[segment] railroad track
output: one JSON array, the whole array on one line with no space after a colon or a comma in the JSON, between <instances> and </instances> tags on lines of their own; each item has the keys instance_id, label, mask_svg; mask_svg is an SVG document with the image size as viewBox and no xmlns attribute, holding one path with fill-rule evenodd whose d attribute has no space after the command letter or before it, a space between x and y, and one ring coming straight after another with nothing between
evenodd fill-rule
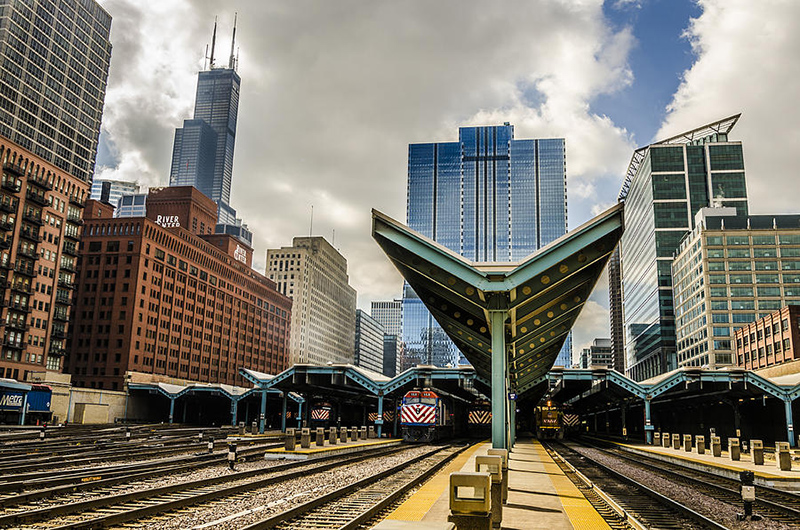
<instances>
[{"instance_id":1,"label":"railroad track","mask_svg":"<svg viewBox=\"0 0 800 530\"><path fill-rule=\"evenodd\" d=\"M708 473L704 473L687 467L638 454L634 456L617 448L600 447L593 444L589 445L625 461L630 464L660 475L678 482L688 484L698 491L711 496L721 501L737 506L741 505L740 483L734 480ZM783 522L800 526L800 495L770 487L756 485L756 500L754 504L754 511L760 515Z\"/></svg>"},{"instance_id":2,"label":"railroad track","mask_svg":"<svg viewBox=\"0 0 800 530\"><path fill-rule=\"evenodd\" d=\"M603 494L597 493L602 502L587 496L612 528L650 528L687 530L692 529L703 529L726 530L726 527L689 508L683 504L651 489L615 470L565 445L546 443L545 447L565 473L584 491L588 489L599 489ZM582 483L575 470L590 481L589 485ZM605 501L602 496L610 497L614 504Z\"/></svg>"},{"instance_id":3,"label":"railroad track","mask_svg":"<svg viewBox=\"0 0 800 530\"><path fill-rule=\"evenodd\" d=\"M414 487L425 480L468 446L456 447L447 446L436 448L407 462L402 463L382 472L341 488L272 517L246 526L243 530L261 530L271 528L286 530L320 528L354 529L367 522Z\"/></svg>"},{"instance_id":4,"label":"railroad track","mask_svg":"<svg viewBox=\"0 0 800 530\"><path fill-rule=\"evenodd\" d=\"M53 505L31 509L27 507L11 513L9 508L4 515L0 515L0 527L29 528L57 528L61 529L96 528L136 521L143 528L147 528L153 521L148 522L148 518L164 519L165 515L190 506L212 505L222 499L229 500L252 494L256 490L273 486L365 460L406 450L405 448L387 448L343 455L323 457L308 461L296 461L265 468L236 472L211 478L190 481L162 487L149 487L118 493L124 489L128 489L131 484L123 484L94 492L91 499L64 499Z\"/></svg>"},{"instance_id":5,"label":"railroad track","mask_svg":"<svg viewBox=\"0 0 800 530\"><path fill-rule=\"evenodd\" d=\"M199 454L154 462L144 462L124 465L67 470L54 477L52 472L18 475L11 480L0 480L0 509L12 507L20 507L28 503L60 495L69 495L79 493L78 498L86 491L107 488L135 480L153 479L169 474L179 473L226 463L227 451L213 453ZM254 457L262 457L265 450L277 447L282 444L265 444L237 450L237 456L240 461L247 461Z\"/></svg>"}]
</instances>

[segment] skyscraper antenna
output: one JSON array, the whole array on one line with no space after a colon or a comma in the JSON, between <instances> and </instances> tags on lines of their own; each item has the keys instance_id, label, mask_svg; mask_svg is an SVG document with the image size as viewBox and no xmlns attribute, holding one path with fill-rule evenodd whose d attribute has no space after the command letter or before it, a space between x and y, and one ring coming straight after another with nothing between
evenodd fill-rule
<instances>
[{"instance_id":1,"label":"skyscraper antenna","mask_svg":"<svg viewBox=\"0 0 800 530\"><path fill-rule=\"evenodd\" d=\"M215 45L217 26L217 17L215 17L214 29L213 29L211 49L210 62L210 68L208 69L214 69L214 61Z\"/></svg>"},{"instance_id":2,"label":"skyscraper antenna","mask_svg":"<svg viewBox=\"0 0 800 530\"><path fill-rule=\"evenodd\" d=\"M208 44L207 44L205 49L204 58L204 65L203 70L207 70L208 66Z\"/></svg>"},{"instance_id":3,"label":"skyscraper antenna","mask_svg":"<svg viewBox=\"0 0 800 530\"><path fill-rule=\"evenodd\" d=\"M238 13L235 13L234 23L233 28L231 44L231 48L229 60L229 69L235 69L236 65L235 63L234 48L235 42L236 28Z\"/></svg>"}]
</instances>

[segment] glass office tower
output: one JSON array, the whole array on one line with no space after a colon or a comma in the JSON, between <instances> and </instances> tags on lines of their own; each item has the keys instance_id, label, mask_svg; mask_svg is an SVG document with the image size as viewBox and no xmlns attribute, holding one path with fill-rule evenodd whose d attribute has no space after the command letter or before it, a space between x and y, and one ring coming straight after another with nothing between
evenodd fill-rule
<instances>
[{"instance_id":1,"label":"glass office tower","mask_svg":"<svg viewBox=\"0 0 800 530\"><path fill-rule=\"evenodd\" d=\"M109 39L111 23L111 16L95 1L53 0L33 2L18 0L2 0L0 4L0 135L82 181L92 182L112 46Z\"/></svg>"},{"instance_id":2,"label":"glass office tower","mask_svg":"<svg viewBox=\"0 0 800 530\"><path fill-rule=\"evenodd\" d=\"M200 72L198 78L194 116L192 120L185 120L184 127L176 130L170 178L170 186L192 185L218 203L229 205L240 85L240 79L234 68L219 68Z\"/></svg>"},{"instance_id":3,"label":"glass office tower","mask_svg":"<svg viewBox=\"0 0 800 530\"><path fill-rule=\"evenodd\" d=\"M459 128L459 142L409 144L407 220L410 227L470 260L479 262L518 261L567 232L565 145L564 139L514 140L514 127L507 123L500 126ZM459 362L459 353L409 286L405 284L403 300L403 337L407 356L415 358L418 364L433 364L442 366ZM571 366L571 342L569 338L556 363Z\"/></svg>"},{"instance_id":4,"label":"glass office tower","mask_svg":"<svg viewBox=\"0 0 800 530\"><path fill-rule=\"evenodd\" d=\"M742 148L741 142L729 141L728 135L738 119L737 115L638 149L633 155L620 196L625 203L626 230L621 239L622 286L626 345L626 373L634 380L641 381L677 368L675 317L673 302L671 268L674 255L681 241L694 226L694 215L702 208L713 204L734 207L740 215L747 215L748 208Z\"/></svg>"}]
</instances>

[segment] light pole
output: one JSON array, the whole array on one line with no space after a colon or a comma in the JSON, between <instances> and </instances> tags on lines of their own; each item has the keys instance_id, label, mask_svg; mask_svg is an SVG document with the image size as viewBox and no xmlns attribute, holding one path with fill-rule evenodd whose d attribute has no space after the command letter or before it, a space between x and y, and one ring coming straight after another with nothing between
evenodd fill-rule
<instances>
[{"instance_id":1,"label":"light pole","mask_svg":"<svg viewBox=\"0 0 800 530\"><path fill-rule=\"evenodd\" d=\"M128 372L126 372L125 377L124 387L126 395L125 398L124 422L127 423L128 419L128 403L130 392L129 386L132 375Z\"/></svg>"}]
</instances>

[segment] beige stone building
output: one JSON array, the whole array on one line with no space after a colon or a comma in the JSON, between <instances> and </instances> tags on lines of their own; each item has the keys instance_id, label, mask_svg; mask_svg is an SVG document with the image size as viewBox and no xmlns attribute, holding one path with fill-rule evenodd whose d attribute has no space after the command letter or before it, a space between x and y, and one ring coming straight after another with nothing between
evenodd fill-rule
<instances>
[{"instance_id":1,"label":"beige stone building","mask_svg":"<svg viewBox=\"0 0 800 530\"><path fill-rule=\"evenodd\" d=\"M291 325L290 358L292 363L326 364L330 362L337 363L354 363L356 292L349 284L346 259L322 237L294 237L292 246L267 250L266 275L277 283L279 292L293 299Z\"/></svg>"}]
</instances>

